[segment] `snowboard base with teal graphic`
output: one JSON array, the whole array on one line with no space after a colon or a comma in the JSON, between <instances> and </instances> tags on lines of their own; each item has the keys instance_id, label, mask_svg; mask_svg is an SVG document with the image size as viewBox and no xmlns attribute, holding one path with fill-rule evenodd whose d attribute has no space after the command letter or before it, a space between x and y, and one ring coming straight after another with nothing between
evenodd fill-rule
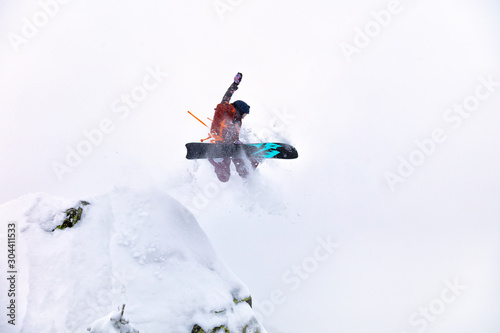
<instances>
[{"instance_id":1,"label":"snowboard base with teal graphic","mask_svg":"<svg viewBox=\"0 0 500 333\"><path fill-rule=\"evenodd\" d=\"M250 158L261 159L271 158L276 159L294 159L298 157L297 150L291 145L283 143L265 143L243 144L219 143L186 143L187 153L186 158L189 159L225 158L239 158L246 156Z\"/></svg>"}]
</instances>

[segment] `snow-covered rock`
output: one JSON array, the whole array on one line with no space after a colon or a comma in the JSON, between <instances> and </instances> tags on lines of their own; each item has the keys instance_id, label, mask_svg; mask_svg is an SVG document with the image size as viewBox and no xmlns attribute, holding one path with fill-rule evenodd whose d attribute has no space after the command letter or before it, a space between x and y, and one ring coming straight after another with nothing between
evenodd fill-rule
<instances>
[{"instance_id":1,"label":"snow-covered rock","mask_svg":"<svg viewBox=\"0 0 500 333\"><path fill-rule=\"evenodd\" d=\"M209 332L217 328L227 329L231 332L266 332L253 314L249 290L217 256L204 232L190 212L171 197L156 190L137 191L126 188L115 190L108 194L86 199L89 204L82 206L78 200L67 200L44 194L31 194L0 206L1 223L15 222L18 230L18 286L16 327L0 322L0 331L27 332L84 332L89 326L107 333L106 326L117 313L108 313L126 303L127 317L140 332L190 332L194 330ZM71 228L53 230L63 220L64 214L71 207L82 207L81 221ZM1 293L1 304L7 304L6 293Z\"/></svg>"}]
</instances>

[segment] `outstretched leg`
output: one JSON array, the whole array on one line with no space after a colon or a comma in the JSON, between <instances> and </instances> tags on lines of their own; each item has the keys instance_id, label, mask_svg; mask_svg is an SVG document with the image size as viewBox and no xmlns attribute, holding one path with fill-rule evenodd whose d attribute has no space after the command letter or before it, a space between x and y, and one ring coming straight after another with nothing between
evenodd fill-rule
<instances>
[{"instance_id":1,"label":"outstretched leg","mask_svg":"<svg viewBox=\"0 0 500 333\"><path fill-rule=\"evenodd\" d=\"M249 170L255 170L259 164L259 161L252 159L247 160L240 158L234 158L233 161L234 164L238 173L242 178L246 178L249 174Z\"/></svg>"},{"instance_id":2,"label":"outstretched leg","mask_svg":"<svg viewBox=\"0 0 500 333\"><path fill-rule=\"evenodd\" d=\"M208 158L209 162L214 166L215 172L218 178L221 182L226 182L229 180L230 176L230 166L231 160L229 159L217 159L217 161L211 158Z\"/></svg>"}]
</instances>

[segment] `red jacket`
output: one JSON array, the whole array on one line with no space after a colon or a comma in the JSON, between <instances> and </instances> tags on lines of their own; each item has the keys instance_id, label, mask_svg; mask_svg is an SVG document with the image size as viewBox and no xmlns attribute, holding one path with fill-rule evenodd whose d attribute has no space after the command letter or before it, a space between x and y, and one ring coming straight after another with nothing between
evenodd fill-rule
<instances>
[{"instance_id":1,"label":"red jacket","mask_svg":"<svg viewBox=\"0 0 500 333\"><path fill-rule=\"evenodd\" d=\"M242 123L242 119L240 115L229 102L233 94L238 88L238 84L233 83L226 92L220 104L216 107L211 127L210 134L216 142L233 143L239 140L239 133Z\"/></svg>"}]
</instances>

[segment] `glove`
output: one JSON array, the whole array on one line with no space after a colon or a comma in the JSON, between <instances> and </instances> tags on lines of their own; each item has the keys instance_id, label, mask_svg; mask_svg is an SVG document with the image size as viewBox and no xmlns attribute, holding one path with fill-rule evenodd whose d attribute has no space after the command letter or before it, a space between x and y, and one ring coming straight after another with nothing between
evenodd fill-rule
<instances>
[{"instance_id":1,"label":"glove","mask_svg":"<svg viewBox=\"0 0 500 333\"><path fill-rule=\"evenodd\" d=\"M242 79L242 73L240 73L238 72L234 79L234 81L238 86L241 81Z\"/></svg>"}]
</instances>

